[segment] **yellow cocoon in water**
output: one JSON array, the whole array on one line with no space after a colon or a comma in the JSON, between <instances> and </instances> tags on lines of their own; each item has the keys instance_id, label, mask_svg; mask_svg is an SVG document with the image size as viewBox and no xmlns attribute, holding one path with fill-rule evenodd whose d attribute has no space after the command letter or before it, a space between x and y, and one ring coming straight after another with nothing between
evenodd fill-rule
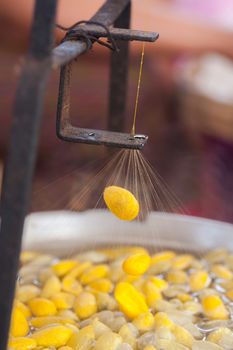
<instances>
[{"instance_id":1,"label":"yellow cocoon in water","mask_svg":"<svg viewBox=\"0 0 233 350\"><path fill-rule=\"evenodd\" d=\"M110 187L106 187L103 194L104 200L109 210L116 216L120 219L122 220L131 221L135 219L138 215L139 211L139 204L137 200L131 192L123 188L116 186L108 186Z\"/></svg>"},{"instance_id":2,"label":"yellow cocoon in water","mask_svg":"<svg viewBox=\"0 0 233 350\"><path fill-rule=\"evenodd\" d=\"M204 312L205 315L210 319L215 320L219 319L220 320L224 320L228 318L229 316L228 312L223 302L218 295L206 295L202 300L202 305Z\"/></svg>"},{"instance_id":3,"label":"yellow cocoon in water","mask_svg":"<svg viewBox=\"0 0 233 350\"><path fill-rule=\"evenodd\" d=\"M10 334L14 337L23 337L27 335L29 331L29 326L26 318L23 313L18 307L14 307L13 310L11 319L11 323Z\"/></svg>"},{"instance_id":4,"label":"yellow cocoon in water","mask_svg":"<svg viewBox=\"0 0 233 350\"><path fill-rule=\"evenodd\" d=\"M130 284L126 282L122 282L118 283L115 289L115 293L114 294L117 301L121 310L122 310L124 314L130 318L135 318L141 314L144 313L148 313L149 309L146 303L144 296L139 292L138 292L136 288Z\"/></svg>"},{"instance_id":5,"label":"yellow cocoon in water","mask_svg":"<svg viewBox=\"0 0 233 350\"><path fill-rule=\"evenodd\" d=\"M12 338L9 340L8 347L13 350L28 350L35 349L37 344L35 340L30 338L24 337L18 337L16 338Z\"/></svg>"},{"instance_id":6,"label":"yellow cocoon in water","mask_svg":"<svg viewBox=\"0 0 233 350\"><path fill-rule=\"evenodd\" d=\"M72 334L72 330L69 328L62 325L52 325L45 328L36 331L32 334L31 338L35 340L38 346L47 347L60 347L66 345Z\"/></svg>"},{"instance_id":7,"label":"yellow cocoon in water","mask_svg":"<svg viewBox=\"0 0 233 350\"><path fill-rule=\"evenodd\" d=\"M145 253L135 253L137 254L130 255L123 263L123 269L127 274L134 275L141 275L145 273L148 269L150 265L151 259L149 255Z\"/></svg>"}]
</instances>

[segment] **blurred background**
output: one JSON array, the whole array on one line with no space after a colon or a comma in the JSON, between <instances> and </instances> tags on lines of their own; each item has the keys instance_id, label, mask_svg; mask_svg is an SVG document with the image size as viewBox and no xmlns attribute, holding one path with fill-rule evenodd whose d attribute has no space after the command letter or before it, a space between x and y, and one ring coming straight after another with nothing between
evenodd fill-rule
<instances>
[{"instance_id":1,"label":"blurred background","mask_svg":"<svg viewBox=\"0 0 233 350\"><path fill-rule=\"evenodd\" d=\"M182 202L186 212L193 215L233 222L233 0L132 0L132 29L159 31L161 38L154 44L145 44L145 55L137 124L137 133L149 134L149 141L142 152L176 195ZM32 210L44 210L63 209L72 196L73 191L80 191L97 167L100 167L107 154L105 149L86 145L65 143L57 139L55 132L56 106L58 93L59 71L54 71L51 76L46 96L38 160L33 187ZM30 0L0 0L0 51L0 87L1 109L0 140L0 174L6 157L15 91L28 40L34 2ZM95 46L91 52L78 58L77 62L73 65L72 86L72 116L77 125L85 127L105 129L107 114L109 66L109 52L104 48ZM57 23L68 27L79 20L89 19L102 4L104 0L59 0ZM128 105L125 131L129 132L132 122L141 50L141 43L132 43L130 51L130 64L128 88ZM64 33L56 31L57 44Z\"/></svg>"}]
</instances>

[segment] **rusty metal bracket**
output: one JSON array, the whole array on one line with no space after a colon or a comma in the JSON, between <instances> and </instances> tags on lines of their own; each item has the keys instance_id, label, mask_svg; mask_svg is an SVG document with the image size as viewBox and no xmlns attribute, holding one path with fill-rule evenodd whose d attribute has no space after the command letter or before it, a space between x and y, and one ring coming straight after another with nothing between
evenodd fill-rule
<instances>
[{"instance_id":1,"label":"rusty metal bracket","mask_svg":"<svg viewBox=\"0 0 233 350\"><path fill-rule=\"evenodd\" d=\"M126 87L127 79L123 76L128 72L124 68L124 74L115 75L114 72L119 69L118 64L127 64L127 57L121 56L120 55L121 63L116 58L114 63L111 66L110 98L109 129L115 131L100 130L96 130L76 127L71 124L70 111L70 93L71 67L72 63L67 64L61 68L60 78L59 93L57 111L57 123L56 127L57 131L57 137L65 141L110 146L123 148L136 149L142 149L147 141L148 137L144 135L137 135L133 136L129 134L120 132L123 128L126 92ZM134 41L132 40L154 42L159 37L158 33L133 30L122 28L116 28L112 26L108 28L111 35L114 40L129 41ZM100 26L92 24L86 24L79 27L86 32L86 34L96 38L107 37L108 33ZM111 53L115 58L120 54L116 52ZM121 90L123 85L124 91ZM125 52L122 53L126 56Z\"/></svg>"}]
</instances>

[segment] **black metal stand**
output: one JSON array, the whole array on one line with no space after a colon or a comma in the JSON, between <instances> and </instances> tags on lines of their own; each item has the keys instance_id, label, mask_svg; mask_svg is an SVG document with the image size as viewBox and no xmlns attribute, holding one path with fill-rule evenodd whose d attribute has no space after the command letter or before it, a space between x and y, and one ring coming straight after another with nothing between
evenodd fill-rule
<instances>
[{"instance_id":1,"label":"black metal stand","mask_svg":"<svg viewBox=\"0 0 233 350\"><path fill-rule=\"evenodd\" d=\"M13 119L13 124L9 148L9 154L4 176L3 188L1 200L1 214L0 251L0 264L1 268L0 277L0 350L5 350L7 346L8 332L15 287L24 221L28 208L30 198L31 186L37 151L37 146L39 134L42 108L47 80L51 67L50 55L53 41L54 24L57 0L51 0L43 1L37 0L36 3L29 51L25 61L18 87L15 104Z\"/></svg>"}]
</instances>

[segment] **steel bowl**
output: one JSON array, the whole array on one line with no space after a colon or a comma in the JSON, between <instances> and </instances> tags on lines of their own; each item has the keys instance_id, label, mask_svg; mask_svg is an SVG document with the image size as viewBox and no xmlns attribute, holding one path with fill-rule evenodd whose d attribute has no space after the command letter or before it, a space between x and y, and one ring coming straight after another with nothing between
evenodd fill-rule
<instances>
[{"instance_id":1,"label":"steel bowl","mask_svg":"<svg viewBox=\"0 0 233 350\"><path fill-rule=\"evenodd\" d=\"M116 218L109 212L105 210L92 210L79 213L65 211L43 212L30 214L26 219L25 223L23 239L23 249L53 253L58 255L69 256L81 250L94 249L103 246L136 245L142 245L154 249L169 248L184 251L191 251L199 253L215 248L224 247L233 251L233 225L227 223L182 215L152 212L145 222L127 222L121 221Z\"/></svg>"}]
</instances>

